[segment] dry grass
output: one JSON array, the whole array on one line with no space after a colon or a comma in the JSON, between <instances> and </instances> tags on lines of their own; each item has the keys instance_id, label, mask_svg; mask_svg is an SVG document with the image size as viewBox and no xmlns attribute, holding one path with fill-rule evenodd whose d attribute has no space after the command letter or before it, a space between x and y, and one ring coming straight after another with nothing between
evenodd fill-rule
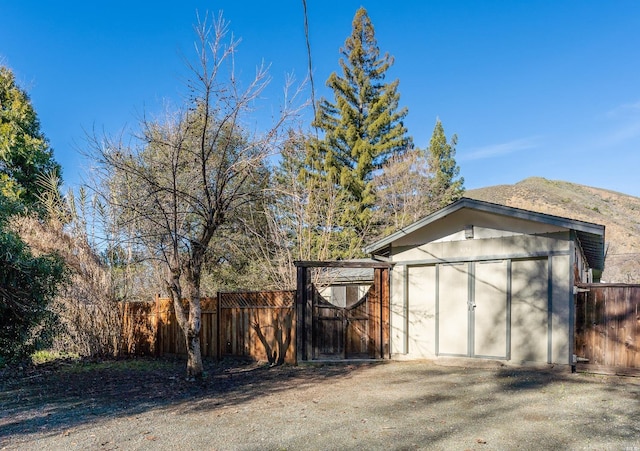
<instances>
[{"instance_id":1,"label":"dry grass","mask_svg":"<svg viewBox=\"0 0 640 451\"><path fill-rule=\"evenodd\" d=\"M54 223L44 223L32 217L17 217L12 220L12 227L31 248L36 255L55 252L61 255L70 271L70 280L57 296L50 307L60 318L61 329L54 339L52 350L76 353L83 356L108 355L119 355L122 345L122 315L113 294L111 275L82 236L75 236Z\"/></svg>"}]
</instances>

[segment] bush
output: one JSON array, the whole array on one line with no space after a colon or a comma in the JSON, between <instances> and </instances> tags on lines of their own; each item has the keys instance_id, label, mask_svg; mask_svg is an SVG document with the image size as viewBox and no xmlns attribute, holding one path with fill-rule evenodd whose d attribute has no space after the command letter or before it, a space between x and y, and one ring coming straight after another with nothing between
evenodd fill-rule
<instances>
[{"instance_id":1,"label":"bush","mask_svg":"<svg viewBox=\"0 0 640 451\"><path fill-rule=\"evenodd\" d=\"M14 233L4 230L4 224L0 224L0 361L7 363L27 357L36 349L48 345L55 331L56 316L48 307L58 288L65 278L65 267L60 257L54 253L35 257L28 246Z\"/></svg>"}]
</instances>

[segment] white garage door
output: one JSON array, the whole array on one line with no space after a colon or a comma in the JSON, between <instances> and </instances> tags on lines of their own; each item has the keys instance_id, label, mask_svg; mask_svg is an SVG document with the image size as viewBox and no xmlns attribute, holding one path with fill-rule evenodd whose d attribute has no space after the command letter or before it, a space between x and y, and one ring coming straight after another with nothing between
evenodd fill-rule
<instances>
[{"instance_id":1,"label":"white garage door","mask_svg":"<svg viewBox=\"0 0 640 451\"><path fill-rule=\"evenodd\" d=\"M468 355L469 312L468 294L469 290L468 277L468 263L460 264L444 264L439 266L438 277L438 312L437 316L438 338L438 353L454 355Z\"/></svg>"},{"instance_id":2,"label":"white garage door","mask_svg":"<svg viewBox=\"0 0 640 451\"><path fill-rule=\"evenodd\" d=\"M507 358L507 321L508 317L507 288L508 273L506 260L501 262L484 262L475 264L474 291L473 306L471 318L473 326L472 355L481 356Z\"/></svg>"},{"instance_id":3,"label":"white garage door","mask_svg":"<svg viewBox=\"0 0 640 451\"><path fill-rule=\"evenodd\" d=\"M443 355L506 358L508 354L507 324L508 318L508 306L507 287L509 274L507 261L491 261L455 264L443 264L439 266L438 289L438 313L437 317L438 345L437 353Z\"/></svg>"}]
</instances>

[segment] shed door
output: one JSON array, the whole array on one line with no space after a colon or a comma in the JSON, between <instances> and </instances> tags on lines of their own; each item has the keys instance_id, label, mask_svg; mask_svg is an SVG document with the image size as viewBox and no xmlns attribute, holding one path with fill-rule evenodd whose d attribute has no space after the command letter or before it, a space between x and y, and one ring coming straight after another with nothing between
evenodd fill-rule
<instances>
[{"instance_id":1,"label":"shed door","mask_svg":"<svg viewBox=\"0 0 640 451\"><path fill-rule=\"evenodd\" d=\"M473 355L480 356L506 358L507 354L507 279L508 281L507 261L501 262L483 262L474 264L473 291L473 301L474 307L472 312L473 328Z\"/></svg>"},{"instance_id":2,"label":"shed door","mask_svg":"<svg viewBox=\"0 0 640 451\"><path fill-rule=\"evenodd\" d=\"M440 354L461 355L468 356L468 341L469 325L468 316L469 312L468 297L468 263L461 264L444 264L439 266L438 275L438 346Z\"/></svg>"},{"instance_id":3,"label":"shed door","mask_svg":"<svg viewBox=\"0 0 640 451\"><path fill-rule=\"evenodd\" d=\"M440 265L438 273L438 354L460 356L506 358L508 349L507 333L508 307L507 290L508 276L508 266L506 261L491 261Z\"/></svg>"}]
</instances>

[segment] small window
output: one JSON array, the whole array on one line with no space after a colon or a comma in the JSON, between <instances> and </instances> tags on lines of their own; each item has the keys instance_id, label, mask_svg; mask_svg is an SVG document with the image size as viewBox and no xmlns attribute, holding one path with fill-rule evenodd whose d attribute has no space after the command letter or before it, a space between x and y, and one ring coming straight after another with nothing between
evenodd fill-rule
<instances>
[{"instance_id":1,"label":"small window","mask_svg":"<svg viewBox=\"0 0 640 451\"><path fill-rule=\"evenodd\" d=\"M346 301L347 293L346 286L331 286L331 294L332 296L331 303L339 307L346 307Z\"/></svg>"}]
</instances>

